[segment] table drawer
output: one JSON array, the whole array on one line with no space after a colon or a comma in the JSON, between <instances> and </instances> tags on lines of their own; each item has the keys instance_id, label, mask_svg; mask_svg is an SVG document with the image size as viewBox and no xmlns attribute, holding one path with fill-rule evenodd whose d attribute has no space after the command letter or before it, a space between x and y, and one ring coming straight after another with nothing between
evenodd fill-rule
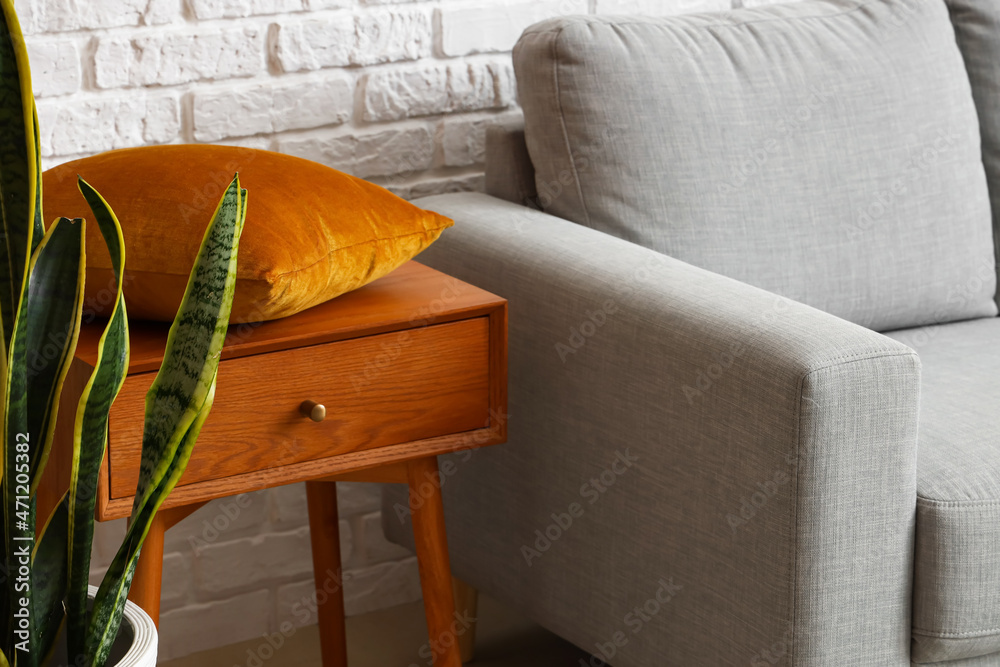
<instances>
[{"instance_id":1,"label":"table drawer","mask_svg":"<svg viewBox=\"0 0 1000 667\"><path fill-rule=\"evenodd\" d=\"M216 401L181 482L180 486L332 456L483 428L489 421L489 328L486 316L467 320L270 353L224 360L220 363ZM125 498L135 493L140 460L145 395L156 373L129 375L110 415L108 459L110 498ZM320 423L313 422L299 414L299 405L306 399L325 404L328 416Z\"/></svg>"}]
</instances>

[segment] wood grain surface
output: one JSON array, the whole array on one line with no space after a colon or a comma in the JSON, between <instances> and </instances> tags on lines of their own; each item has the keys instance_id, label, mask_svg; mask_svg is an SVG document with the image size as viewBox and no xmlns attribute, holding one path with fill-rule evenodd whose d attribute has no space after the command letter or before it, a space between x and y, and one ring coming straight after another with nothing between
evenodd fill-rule
<instances>
[{"instance_id":1,"label":"wood grain surface","mask_svg":"<svg viewBox=\"0 0 1000 667\"><path fill-rule=\"evenodd\" d=\"M489 418L489 324L486 316L404 331L225 360L219 367L217 398L179 486L351 452L468 431L484 426ZM112 500L133 496L137 481L142 439L144 399L155 373L129 375L110 415L110 492ZM319 424L303 416L298 407L307 399L326 405L327 417Z\"/></svg>"},{"instance_id":2,"label":"wood grain surface","mask_svg":"<svg viewBox=\"0 0 1000 667\"><path fill-rule=\"evenodd\" d=\"M415 262L411 261L390 274L359 289L292 316L269 322L235 325L230 328L222 358L226 359L392 331L416 328L489 314L506 303L504 299ZM164 323L137 321L130 322L131 338L130 373L156 371L160 365L169 325ZM76 356L93 365L103 322L82 327Z\"/></svg>"}]
</instances>

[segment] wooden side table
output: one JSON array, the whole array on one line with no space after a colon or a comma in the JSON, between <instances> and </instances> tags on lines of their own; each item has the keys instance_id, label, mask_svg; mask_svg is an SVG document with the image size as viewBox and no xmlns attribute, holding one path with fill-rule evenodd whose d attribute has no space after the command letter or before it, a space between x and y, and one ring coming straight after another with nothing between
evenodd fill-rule
<instances>
[{"instance_id":1,"label":"wooden side table","mask_svg":"<svg viewBox=\"0 0 1000 667\"><path fill-rule=\"evenodd\" d=\"M279 485L306 481L317 592L326 588L318 611L324 666L346 666L342 589L330 596L329 572L341 573L336 492L337 480L409 483L415 541L430 636L435 641L450 634L455 614L436 455L506 441L506 300L412 261L395 272L363 288L291 317L258 325L231 326L219 368L217 398L181 482L165 502L143 548L130 597L158 620L164 531L210 500ZM162 324L134 322L131 327L131 357L128 377L110 415L108 450L99 480L97 518L103 521L129 516L138 477L145 395L161 362L168 327ZM78 397L93 368L100 325L84 325L60 409L57 440L39 495L39 516L46 516L68 486L72 424ZM434 656L434 667L460 666L458 642L435 642L444 649Z\"/></svg>"}]
</instances>

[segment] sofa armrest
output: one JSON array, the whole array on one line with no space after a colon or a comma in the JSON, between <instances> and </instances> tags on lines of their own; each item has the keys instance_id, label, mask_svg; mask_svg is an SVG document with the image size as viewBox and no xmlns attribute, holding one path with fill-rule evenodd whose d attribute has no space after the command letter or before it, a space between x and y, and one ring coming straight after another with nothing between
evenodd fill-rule
<instances>
[{"instance_id":1,"label":"sofa armrest","mask_svg":"<svg viewBox=\"0 0 1000 667\"><path fill-rule=\"evenodd\" d=\"M518 476L495 521L519 521L523 561L512 566L510 587L576 597L572 604L589 606L579 589L614 584L607 595L629 598L624 610L641 601L642 587L630 592L625 582L655 580L668 575L683 591L651 623L663 626L661 633L644 632L619 650L624 665L643 642L662 641L663 664L704 664L708 641L722 664L773 664L787 650L794 665L845 664L908 665L916 445L920 371L916 353L898 342L820 311L561 219L481 194L451 194L421 199L417 204L455 219L455 226L417 259L509 299L510 438L501 468ZM622 617L612 610L603 621L584 616L546 621L548 626L588 649L620 629ZM529 525L540 529L575 497L588 512L557 546L567 559L542 552ZM636 460L636 474L627 475L590 507L581 486L625 452ZM477 545L468 545L467 553L486 558ZM455 567L473 568L459 552ZM539 617L539 601L522 599ZM580 553L598 550L584 565Z\"/></svg>"},{"instance_id":2,"label":"sofa armrest","mask_svg":"<svg viewBox=\"0 0 1000 667\"><path fill-rule=\"evenodd\" d=\"M492 124L486 129L485 148L486 159L485 176L485 191L495 197L534 208L538 208L534 169L525 140L523 117Z\"/></svg>"}]
</instances>

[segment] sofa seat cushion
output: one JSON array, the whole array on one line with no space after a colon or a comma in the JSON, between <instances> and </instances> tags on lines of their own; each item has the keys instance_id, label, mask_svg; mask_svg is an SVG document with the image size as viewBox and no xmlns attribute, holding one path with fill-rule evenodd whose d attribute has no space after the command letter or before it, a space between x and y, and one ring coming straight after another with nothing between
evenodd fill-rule
<instances>
[{"instance_id":1,"label":"sofa seat cushion","mask_svg":"<svg viewBox=\"0 0 1000 667\"><path fill-rule=\"evenodd\" d=\"M995 281L991 216L978 122L970 83L945 3L925 0L811 0L728 12L657 19L596 16L556 18L528 28L514 51L514 65L540 203L546 211L802 302L879 331L993 315ZM955 290L972 285L963 299L954 298Z\"/></svg>"},{"instance_id":2,"label":"sofa seat cushion","mask_svg":"<svg viewBox=\"0 0 1000 667\"><path fill-rule=\"evenodd\" d=\"M1000 318L991 318L892 333L888 335L916 349L923 364L917 466L917 503L913 606L912 659L921 663L968 658L1000 651Z\"/></svg>"}]
</instances>

